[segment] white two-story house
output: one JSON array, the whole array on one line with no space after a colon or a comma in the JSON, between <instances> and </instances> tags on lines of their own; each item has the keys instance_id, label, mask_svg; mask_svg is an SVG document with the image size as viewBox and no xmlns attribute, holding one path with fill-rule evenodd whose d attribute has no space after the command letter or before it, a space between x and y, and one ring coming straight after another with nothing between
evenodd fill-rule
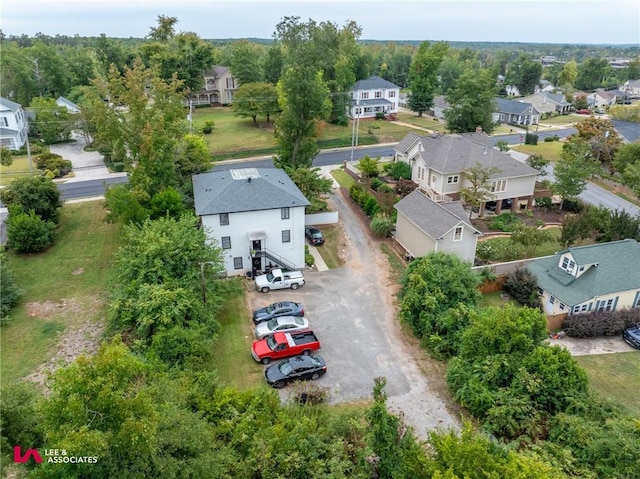
<instances>
[{"instance_id":1,"label":"white two-story house","mask_svg":"<svg viewBox=\"0 0 640 479\"><path fill-rule=\"evenodd\" d=\"M350 118L375 118L379 114L386 117L396 118L399 110L400 94L400 87L378 76L374 76L357 82L350 88L351 100Z\"/></svg>"},{"instance_id":2,"label":"white two-story house","mask_svg":"<svg viewBox=\"0 0 640 479\"><path fill-rule=\"evenodd\" d=\"M249 272L256 273L264 270L269 266L290 269L299 269L305 267L305 209L310 203L283 170L274 168L245 168L194 175L193 180L196 213L200 218L210 241L222 249L225 270L228 275L244 275Z\"/></svg>"},{"instance_id":3,"label":"white two-story house","mask_svg":"<svg viewBox=\"0 0 640 479\"><path fill-rule=\"evenodd\" d=\"M572 248L559 252L554 255L536 259L525 267L537 277L538 291L544 311L547 315L565 314L576 314L592 311L614 311L626 308L640 308L640 244L632 239L624 240Z\"/></svg>"},{"instance_id":4,"label":"white two-story house","mask_svg":"<svg viewBox=\"0 0 640 479\"><path fill-rule=\"evenodd\" d=\"M464 174L468 169L479 164L487 168L495 168L496 172L491 175L487 188L493 195L491 202L496 202L496 213L500 213L504 200L511 200L511 206L513 210L520 208L530 208L533 202L536 179L539 171L519 161L491 146L485 133L420 136L410 132L395 148L395 161L408 162L412 170L412 179L429 198L437 202L448 202L459 199L461 189L468 186ZM484 211L486 204L481 206L480 215Z\"/></svg>"},{"instance_id":5,"label":"white two-story house","mask_svg":"<svg viewBox=\"0 0 640 479\"><path fill-rule=\"evenodd\" d=\"M20 104L14 102L4 98L0 97L0 145L11 150L18 150L26 143L27 139L28 128L25 113Z\"/></svg>"}]
</instances>

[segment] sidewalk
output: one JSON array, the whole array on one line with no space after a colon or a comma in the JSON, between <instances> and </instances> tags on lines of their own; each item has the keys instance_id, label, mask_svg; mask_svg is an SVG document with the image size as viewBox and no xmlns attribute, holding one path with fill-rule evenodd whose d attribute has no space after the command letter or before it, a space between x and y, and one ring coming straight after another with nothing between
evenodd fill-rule
<instances>
[{"instance_id":1,"label":"sidewalk","mask_svg":"<svg viewBox=\"0 0 640 479\"><path fill-rule=\"evenodd\" d=\"M326 264L316 247L308 244L309 252L314 258L316 270L320 272L321 271L326 271L329 269Z\"/></svg>"}]
</instances>

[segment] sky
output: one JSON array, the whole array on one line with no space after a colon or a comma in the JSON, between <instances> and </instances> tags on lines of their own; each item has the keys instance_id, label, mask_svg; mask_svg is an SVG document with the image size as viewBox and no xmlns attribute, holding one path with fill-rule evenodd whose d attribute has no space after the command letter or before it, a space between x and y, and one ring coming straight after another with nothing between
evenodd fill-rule
<instances>
[{"instance_id":1,"label":"sky","mask_svg":"<svg viewBox=\"0 0 640 479\"><path fill-rule=\"evenodd\" d=\"M204 39L241 38L271 38L277 24L286 16L298 16L302 20L329 21L341 25L352 19L364 29L361 39L392 40L468 41L589 44L640 44L640 0L565 0L543 1L515 0L448 0L400 0L392 2L384 0L289 0L282 1L230 0L3 0L0 12L0 27L5 35L34 35L39 32L48 35L69 35L144 38L157 23L158 15L171 16L178 18L176 32L194 32Z\"/></svg>"}]
</instances>

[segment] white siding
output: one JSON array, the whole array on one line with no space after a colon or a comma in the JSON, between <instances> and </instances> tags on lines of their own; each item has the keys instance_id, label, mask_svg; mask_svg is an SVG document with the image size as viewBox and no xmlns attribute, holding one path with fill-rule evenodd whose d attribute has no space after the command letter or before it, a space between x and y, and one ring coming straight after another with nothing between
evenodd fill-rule
<instances>
[{"instance_id":1,"label":"white siding","mask_svg":"<svg viewBox=\"0 0 640 479\"><path fill-rule=\"evenodd\" d=\"M462 239L458 241L454 241L454 234L455 228L448 232L443 238L438 241L438 251L448 252L456 255L462 259L471 263L473 263L475 259L476 246L477 242L477 237L471 229L462 224L463 230Z\"/></svg>"}]
</instances>

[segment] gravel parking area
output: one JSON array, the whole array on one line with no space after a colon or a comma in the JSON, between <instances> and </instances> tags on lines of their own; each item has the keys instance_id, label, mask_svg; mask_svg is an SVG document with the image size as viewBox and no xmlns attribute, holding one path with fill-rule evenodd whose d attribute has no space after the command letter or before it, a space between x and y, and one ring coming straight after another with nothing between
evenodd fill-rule
<instances>
[{"instance_id":1,"label":"gravel parking area","mask_svg":"<svg viewBox=\"0 0 640 479\"><path fill-rule=\"evenodd\" d=\"M419 437L426 438L426 431L438 427L459 427L457 408L447 395L440 372L432 380L425 376L425 359L423 353L413 346L404 338L397 320L393 297L396 286L389 281L387 261L377 242L371 239L340 193L336 193L331 199L339 214L349 244L344 268L320 272L305 272L306 285L296 291L287 290L273 291L265 294L254 291L248 294L249 306L254 309L276 301L287 300L302 302L312 328L318 335L322 348L318 353L324 357L328 366L328 373L317 382L330 390L331 403L350 402L371 398L374 378L384 376L387 380L386 392L390 409L403 415L406 422L414 428ZM281 392L283 399L289 396L286 389Z\"/></svg>"}]
</instances>

